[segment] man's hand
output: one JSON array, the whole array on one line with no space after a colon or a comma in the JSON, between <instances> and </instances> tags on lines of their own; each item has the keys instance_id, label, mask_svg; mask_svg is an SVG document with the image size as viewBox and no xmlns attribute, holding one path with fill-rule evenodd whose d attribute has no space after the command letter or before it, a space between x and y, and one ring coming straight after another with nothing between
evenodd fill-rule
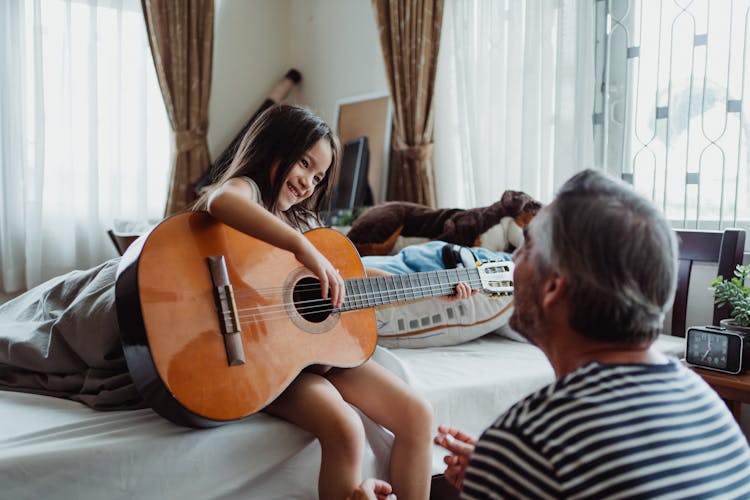
<instances>
[{"instance_id":1,"label":"man's hand","mask_svg":"<svg viewBox=\"0 0 750 500\"><path fill-rule=\"evenodd\" d=\"M460 490L462 486L471 453L473 452L476 442L473 438L456 428L444 425L438 427L438 434L434 439L434 443L442 447L451 452L451 455L444 456L444 461L447 466L444 472L446 480L455 487Z\"/></svg>"}]
</instances>

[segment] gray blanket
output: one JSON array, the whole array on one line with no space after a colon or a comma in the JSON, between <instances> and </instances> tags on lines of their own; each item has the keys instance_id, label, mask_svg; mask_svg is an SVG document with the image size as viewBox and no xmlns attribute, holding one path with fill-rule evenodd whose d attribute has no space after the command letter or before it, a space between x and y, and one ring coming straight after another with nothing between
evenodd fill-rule
<instances>
[{"instance_id":1,"label":"gray blanket","mask_svg":"<svg viewBox=\"0 0 750 500\"><path fill-rule=\"evenodd\" d=\"M145 405L129 375L119 336L115 304L115 275L120 258L115 258L87 271L75 271L53 279L0 306L0 389L35 393L72 399L99 410L141 409Z\"/></svg>"}]
</instances>

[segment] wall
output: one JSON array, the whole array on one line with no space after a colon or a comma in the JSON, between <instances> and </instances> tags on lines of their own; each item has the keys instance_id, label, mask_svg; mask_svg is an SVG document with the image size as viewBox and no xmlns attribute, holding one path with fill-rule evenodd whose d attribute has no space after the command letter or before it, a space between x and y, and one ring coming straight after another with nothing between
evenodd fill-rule
<instances>
[{"instance_id":1,"label":"wall","mask_svg":"<svg viewBox=\"0 0 750 500\"><path fill-rule=\"evenodd\" d=\"M290 59L295 67L301 70L305 79L300 91L295 97L295 101L311 106L333 125L335 120L336 104L338 100L369 94L388 93L388 86L374 13L369 0L291 0L292 10Z\"/></svg>"},{"instance_id":2,"label":"wall","mask_svg":"<svg viewBox=\"0 0 750 500\"><path fill-rule=\"evenodd\" d=\"M337 101L364 94L387 93L388 88L372 6L369 0L217 0L216 7L212 92L209 108L208 144L213 158L218 155L234 137L266 97L268 93L290 68L298 69L303 77L286 101L310 106L333 126Z\"/></svg>"},{"instance_id":3,"label":"wall","mask_svg":"<svg viewBox=\"0 0 750 500\"><path fill-rule=\"evenodd\" d=\"M212 89L209 105L209 119L208 142L212 157L216 157L229 143L263 101L274 84L280 80L289 68L287 53L289 49L288 22L290 14L290 2L286 0L275 1L261 0L215 0L215 20Z\"/></svg>"}]
</instances>

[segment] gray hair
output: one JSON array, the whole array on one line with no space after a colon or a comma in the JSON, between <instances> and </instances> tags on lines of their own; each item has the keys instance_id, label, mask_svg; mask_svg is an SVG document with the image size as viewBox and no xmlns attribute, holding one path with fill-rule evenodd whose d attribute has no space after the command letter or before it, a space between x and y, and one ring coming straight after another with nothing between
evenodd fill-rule
<instances>
[{"instance_id":1,"label":"gray hair","mask_svg":"<svg viewBox=\"0 0 750 500\"><path fill-rule=\"evenodd\" d=\"M553 270L567 277L571 326L579 333L594 340L612 342L639 343L655 339L663 327L664 314L673 301L677 276L677 238L659 209L625 183L594 170L586 170L574 176L563 185L554 201L542 215L533 234L540 271Z\"/></svg>"}]
</instances>

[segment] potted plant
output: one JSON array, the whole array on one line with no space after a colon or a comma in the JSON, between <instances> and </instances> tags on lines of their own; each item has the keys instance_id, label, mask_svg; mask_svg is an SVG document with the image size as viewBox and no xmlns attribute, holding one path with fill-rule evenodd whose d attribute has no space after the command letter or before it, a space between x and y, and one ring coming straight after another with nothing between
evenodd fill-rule
<instances>
[{"instance_id":1,"label":"potted plant","mask_svg":"<svg viewBox=\"0 0 750 500\"><path fill-rule=\"evenodd\" d=\"M730 329L736 329L750 334L750 287L745 285L746 279L750 271L750 265L737 265L734 275L731 279L727 280L722 276L719 276L710 283L710 287L714 290L714 301L718 306L729 305L731 308L731 319L720 320L722 325Z\"/></svg>"}]
</instances>

